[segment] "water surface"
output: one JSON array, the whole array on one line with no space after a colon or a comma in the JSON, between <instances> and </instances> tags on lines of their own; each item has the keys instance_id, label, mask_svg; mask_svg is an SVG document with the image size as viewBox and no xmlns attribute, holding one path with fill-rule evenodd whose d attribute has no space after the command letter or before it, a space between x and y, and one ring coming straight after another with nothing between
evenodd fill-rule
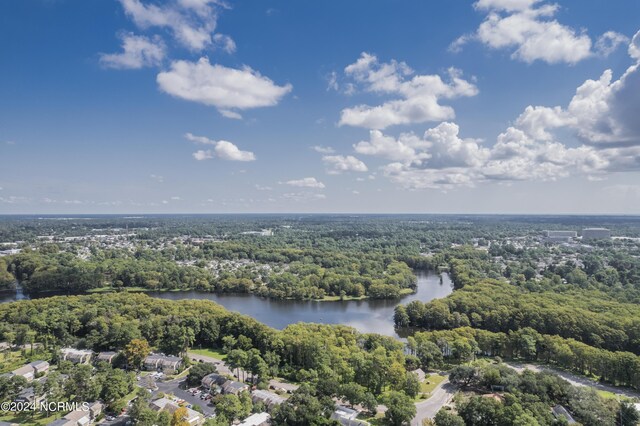
<instances>
[{"instance_id":1,"label":"water surface","mask_svg":"<svg viewBox=\"0 0 640 426\"><path fill-rule=\"evenodd\" d=\"M250 316L263 323L274 328L282 329L291 324L301 322L311 322L329 324L341 324L351 326L362 332L370 332L399 337L394 329L393 316L395 306L400 303L404 304L414 300L426 301L447 296L453 291L453 284L447 274L442 274L442 283L439 275L433 272L415 271L418 280L416 292L394 300L377 300L321 301L280 300L264 298L251 294L218 294L196 291L172 292L148 292L150 296L169 300L201 299L214 301L229 310Z\"/></svg>"}]
</instances>

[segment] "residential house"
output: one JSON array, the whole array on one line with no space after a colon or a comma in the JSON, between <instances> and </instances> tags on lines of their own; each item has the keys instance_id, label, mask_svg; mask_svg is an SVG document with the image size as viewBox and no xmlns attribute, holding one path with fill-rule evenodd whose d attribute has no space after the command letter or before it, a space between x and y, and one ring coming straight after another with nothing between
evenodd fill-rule
<instances>
[{"instance_id":1,"label":"residential house","mask_svg":"<svg viewBox=\"0 0 640 426\"><path fill-rule=\"evenodd\" d=\"M182 365L182 359L178 357L174 356L170 356L161 354L151 354L146 357L143 364L144 364L145 369L150 370L163 371L170 374L177 372Z\"/></svg>"},{"instance_id":2,"label":"residential house","mask_svg":"<svg viewBox=\"0 0 640 426\"><path fill-rule=\"evenodd\" d=\"M269 411L278 405L282 404L286 399L281 396L271 392L264 390L254 390L251 395L253 403L261 402Z\"/></svg>"},{"instance_id":3,"label":"residential house","mask_svg":"<svg viewBox=\"0 0 640 426\"><path fill-rule=\"evenodd\" d=\"M29 387L22 390L18 395L15 400L15 402L34 404L40 404L45 399L43 395L36 395L33 387Z\"/></svg>"},{"instance_id":4,"label":"residential house","mask_svg":"<svg viewBox=\"0 0 640 426\"><path fill-rule=\"evenodd\" d=\"M102 411L103 407L102 403L96 401L88 406L88 411L82 408L72 411L60 419L57 420L48 424L48 426L87 426L95 424L95 421Z\"/></svg>"},{"instance_id":5,"label":"residential house","mask_svg":"<svg viewBox=\"0 0 640 426\"><path fill-rule=\"evenodd\" d=\"M62 359L70 361L75 364L88 364L91 360L93 356L93 352L88 350L80 350L72 348L62 348L61 353Z\"/></svg>"},{"instance_id":6,"label":"residential house","mask_svg":"<svg viewBox=\"0 0 640 426\"><path fill-rule=\"evenodd\" d=\"M46 361L40 360L39 360L31 362L29 365L32 366L34 370L36 376L40 376L46 374L50 368L50 364Z\"/></svg>"},{"instance_id":7,"label":"residential house","mask_svg":"<svg viewBox=\"0 0 640 426\"><path fill-rule=\"evenodd\" d=\"M106 362L110 364L112 363L114 358L116 357L118 353L116 352L110 351L106 351L108 352L102 352L98 353L96 357L96 361L101 362Z\"/></svg>"},{"instance_id":8,"label":"residential house","mask_svg":"<svg viewBox=\"0 0 640 426\"><path fill-rule=\"evenodd\" d=\"M426 377L426 373L420 368L417 369L410 372L412 372L417 377L420 382L424 381Z\"/></svg>"},{"instance_id":9,"label":"residential house","mask_svg":"<svg viewBox=\"0 0 640 426\"><path fill-rule=\"evenodd\" d=\"M221 387L228 379L224 376L220 374L216 373L212 373L205 376L201 381L202 386L210 391L214 391L219 392L221 391Z\"/></svg>"},{"instance_id":10,"label":"residential house","mask_svg":"<svg viewBox=\"0 0 640 426\"><path fill-rule=\"evenodd\" d=\"M358 411L344 406L336 405L336 410L332 413L330 418L337 421L344 426L364 426L369 425L367 422L356 419L359 413Z\"/></svg>"},{"instance_id":11,"label":"residential house","mask_svg":"<svg viewBox=\"0 0 640 426\"><path fill-rule=\"evenodd\" d=\"M241 382L233 381L228 379L222 386L222 392L226 394L231 394L238 395L240 392L249 390L249 386Z\"/></svg>"},{"instance_id":12,"label":"residential house","mask_svg":"<svg viewBox=\"0 0 640 426\"><path fill-rule=\"evenodd\" d=\"M19 368L15 370L10 373L10 376L19 376L24 377L28 382L32 381L35 377L35 371L33 367L29 365L25 365L25 366Z\"/></svg>"},{"instance_id":13,"label":"residential house","mask_svg":"<svg viewBox=\"0 0 640 426\"><path fill-rule=\"evenodd\" d=\"M172 414L181 407L171 400L167 398L161 398L151 402L150 408L157 412L162 411L166 411ZM191 426L199 426L204 424L205 420L204 416L196 411L186 407L187 415L185 421Z\"/></svg>"},{"instance_id":14,"label":"residential house","mask_svg":"<svg viewBox=\"0 0 640 426\"><path fill-rule=\"evenodd\" d=\"M257 413L253 414L242 421L238 426L266 426L270 424L270 416L267 412Z\"/></svg>"}]
</instances>

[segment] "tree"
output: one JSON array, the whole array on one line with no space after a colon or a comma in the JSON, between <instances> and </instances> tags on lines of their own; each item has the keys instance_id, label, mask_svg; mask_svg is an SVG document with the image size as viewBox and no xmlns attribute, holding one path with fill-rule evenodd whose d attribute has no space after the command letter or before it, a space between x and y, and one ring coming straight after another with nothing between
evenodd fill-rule
<instances>
[{"instance_id":1,"label":"tree","mask_svg":"<svg viewBox=\"0 0 640 426\"><path fill-rule=\"evenodd\" d=\"M440 409L434 418L434 422L436 426L465 426L465 422L461 417L446 410Z\"/></svg>"},{"instance_id":2,"label":"tree","mask_svg":"<svg viewBox=\"0 0 640 426\"><path fill-rule=\"evenodd\" d=\"M236 374L239 380L240 376L241 368L243 371L246 366L248 361L248 357L247 352L241 349L234 349L228 352L227 361L230 367L236 370Z\"/></svg>"},{"instance_id":3,"label":"tree","mask_svg":"<svg viewBox=\"0 0 640 426\"><path fill-rule=\"evenodd\" d=\"M617 425L624 426L636 426L640 420L640 415L633 404L624 400L620 405L620 409L618 414Z\"/></svg>"},{"instance_id":4,"label":"tree","mask_svg":"<svg viewBox=\"0 0 640 426\"><path fill-rule=\"evenodd\" d=\"M469 366L455 366L451 371L449 376L449 380L454 384L459 385L463 387L467 387L471 384L478 379L477 372L476 368Z\"/></svg>"},{"instance_id":5,"label":"tree","mask_svg":"<svg viewBox=\"0 0 640 426\"><path fill-rule=\"evenodd\" d=\"M333 410L333 402L330 398L325 401L316 397L315 392L309 385L303 384L284 402L273 409L272 416L272 423L277 426L319 426L332 424L328 417Z\"/></svg>"},{"instance_id":6,"label":"tree","mask_svg":"<svg viewBox=\"0 0 640 426\"><path fill-rule=\"evenodd\" d=\"M124 349L124 355L127 360L129 367L133 368L138 369L140 368L145 358L150 354L151 350L148 342L144 339L132 339L129 343Z\"/></svg>"},{"instance_id":7,"label":"tree","mask_svg":"<svg viewBox=\"0 0 640 426\"><path fill-rule=\"evenodd\" d=\"M110 404L123 397L129 393L133 385L133 378L123 370L119 369L111 369L107 372L102 389L102 396L105 402Z\"/></svg>"},{"instance_id":8,"label":"tree","mask_svg":"<svg viewBox=\"0 0 640 426\"><path fill-rule=\"evenodd\" d=\"M398 305L394 310L394 323L396 327L408 327L410 324L410 319L406 309L403 305Z\"/></svg>"},{"instance_id":9,"label":"tree","mask_svg":"<svg viewBox=\"0 0 640 426\"><path fill-rule=\"evenodd\" d=\"M231 422L242 417L242 415L244 412L244 408L240 400L237 395L231 394L226 394L224 395L217 395L214 399L213 403L215 407L217 415L222 416Z\"/></svg>"},{"instance_id":10,"label":"tree","mask_svg":"<svg viewBox=\"0 0 640 426\"><path fill-rule=\"evenodd\" d=\"M416 413L416 408L411 398L402 392L395 391L391 391L383 396L383 401L388 409L385 414L385 418L390 425L397 426L401 426L409 423Z\"/></svg>"},{"instance_id":11,"label":"tree","mask_svg":"<svg viewBox=\"0 0 640 426\"><path fill-rule=\"evenodd\" d=\"M210 374L218 372L215 364L211 363L197 363L190 368L186 381L188 386L194 386L199 385L204 377Z\"/></svg>"},{"instance_id":12,"label":"tree","mask_svg":"<svg viewBox=\"0 0 640 426\"><path fill-rule=\"evenodd\" d=\"M408 395L414 399L419 393L421 389L421 385L416 374L410 372L406 372L405 382L402 390Z\"/></svg>"},{"instance_id":13,"label":"tree","mask_svg":"<svg viewBox=\"0 0 640 426\"><path fill-rule=\"evenodd\" d=\"M189 422L187 421L188 417L188 412L187 408L183 407L180 407L174 411L171 421L171 426L190 426Z\"/></svg>"}]
</instances>

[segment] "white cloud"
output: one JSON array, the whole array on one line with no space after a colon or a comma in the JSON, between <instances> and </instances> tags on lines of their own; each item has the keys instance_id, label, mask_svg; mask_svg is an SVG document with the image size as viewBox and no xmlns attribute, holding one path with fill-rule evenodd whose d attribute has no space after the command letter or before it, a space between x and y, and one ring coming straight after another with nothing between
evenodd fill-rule
<instances>
[{"instance_id":1,"label":"white cloud","mask_svg":"<svg viewBox=\"0 0 640 426\"><path fill-rule=\"evenodd\" d=\"M221 34L214 34L213 39L214 45L222 49L228 53L234 53L236 50L236 45L233 39L227 35Z\"/></svg>"},{"instance_id":2,"label":"white cloud","mask_svg":"<svg viewBox=\"0 0 640 426\"><path fill-rule=\"evenodd\" d=\"M257 160L253 152L240 150L236 145L228 141L222 140L216 141L203 136L197 136L190 133L185 133L185 139L201 144L207 145L211 145L215 148L206 150L199 150L192 154L195 159L201 161L217 157L224 160L233 161L240 161L244 162Z\"/></svg>"},{"instance_id":3,"label":"white cloud","mask_svg":"<svg viewBox=\"0 0 640 426\"><path fill-rule=\"evenodd\" d=\"M595 51L602 56L607 56L614 52L621 45L625 44L629 42L629 38L619 33L612 31L607 31L597 39L595 46Z\"/></svg>"},{"instance_id":4,"label":"white cloud","mask_svg":"<svg viewBox=\"0 0 640 426\"><path fill-rule=\"evenodd\" d=\"M406 63L393 60L387 63L380 63L376 56L363 52L359 59L345 68L345 74L353 79L355 83L363 87L365 91L381 95L389 95L397 97L378 106L360 105L342 110L339 124L375 129L383 129L391 125L420 123L430 121L439 121L453 118L455 114L453 108L439 104L440 99L450 99L463 96L474 96L479 92L475 85L461 78L461 72L453 68L449 69L447 83L438 75L414 75L414 71Z\"/></svg>"},{"instance_id":5,"label":"white cloud","mask_svg":"<svg viewBox=\"0 0 640 426\"><path fill-rule=\"evenodd\" d=\"M168 28L176 40L185 47L193 51L200 51L214 44L216 36L212 36L217 24L217 13L216 6L221 3L209 0L184 0L170 1L162 5L146 4L139 0L120 0L125 12L135 23L141 29L148 29L152 27Z\"/></svg>"},{"instance_id":6,"label":"white cloud","mask_svg":"<svg viewBox=\"0 0 640 426\"><path fill-rule=\"evenodd\" d=\"M31 198L26 197L22 196L9 196L7 197L0 197L0 203L13 204L22 204L31 202Z\"/></svg>"},{"instance_id":7,"label":"white cloud","mask_svg":"<svg viewBox=\"0 0 640 426\"><path fill-rule=\"evenodd\" d=\"M633 37L628 49L629 55L633 58L639 61L640 61L640 31L638 31Z\"/></svg>"},{"instance_id":8,"label":"white cloud","mask_svg":"<svg viewBox=\"0 0 640 426\"><path fill-rule=\"evenodd\" d=\"M353 156L331 155L322 156L323 161L327 167L327 173L332 174L338 174L351 171L360 172L364 172L368 171L367 165L360 160Z\"/></svg>"},{"instance_id":9,"label":"white cloud","mask_svg":"<svg viewBox=\"0 0 640 426\"><path fill-rule=\"evenodd\" d=\"M100 54L100 61L101 65L107 68L124 69L137 69L150 66L155 66L160 65L166 54L166 48L161 38L157 36L150 38L143 36L138 36L130 33L121 35L123 52L111 54Z\"/></svg>"},{"instance_id":10,"label":"white cloud","mask_svg":"<svg viewBox=\"0 0 640 426\"><path fill-rule=\"evenodd\" d=\"M398 139L385 135L380 130L371 130L369 133L369 141L361 141L353 146L356 152L365 155L377 156L395 161L406 161L411 162L420 159L422 156L417 154L415 148L424 143L412 133L404 133L400 135Z\"/></svg>"},{"instance_id":11,"label":"white cloud","mask_svg":"<svg viewBox=\"0 0 640 426\"><path fill-rule=\"evenodd\" d=\"M164 177L160 175L152 174L150 176L151 180L152 179L159 183L165 182L164 181Z\"/></svg>"},{"instance_id":12,"label":"white cloud","mask_svg":"<svg viewBox=\"0 0 640 426\"><path fill-rule=\"evenodd\" d=\"M539 60L549 63L563 63L574 64L593 55L591 38L586 34L558 22L554 17L559 9L557 4L544 3L540 0L480 0L473 4L475 8L488 13L486 18L474 33L461 36L450 45L450 50L455 52L460 51L463 45L472 40L476 40L493 49L512 49L512 58L529 63ZM602 55L608 55L623 42L623 36L612 31L608 31L600 37L596 44L596 52Z\"/></svg>"},{"instance_id":13,"label":"white cloud","mask_svg":"<svg viewBox=\"0 0 640 426\"><path fill-rule=\"evenodd\" d=\"M327 90L331 90L338 91L339 87L337 73L334 71L328 75L327 80Z\"/></svg>"},{"instance_id":14,"label":"white cloud","mask_svg":"<svg viewBox=\"0 0 640 426\"><path fill-rule=\"evenodd\" d=\"M213 152L210 150L198 150L192 154L195 159L199 161L201 161L213 158L214 156Z\"/></svg>"},{"instance_id":15,"label":"white cloud","mask_svg":"<svg viewBox=\"0 0 640 426\"><path fill-rule=\"evenodd\" d=\"M262 191L272 191L273 189L273 188L269 186L265 186L258 184L256 184L255 187L257 190Z\"/></svg>"},{"instance_id":16,"label":"white cloud","mask_svg":"<svg viewBox=\"0 0 640 426\"><path fill-rule=\"evenodd\" d=\"M241 162L254 161L256 160L254 153L248 151L244 151L240 150L237 146L230 142L222 140L218 142L215 148L215 152L218 157L225 160L232 161L243 161Z\"/></svg>"},{"instance_id":17,"label":"white cloud","mask_svg":"<svg viewBox=\"0 0 640 426\"><path fill-rule=\"evenodd\" d=\"M335 153L335 149L331 147L317 145L312 147L313 150L319 153L326 154L330 154Z\"/></svg>"},{"instance_id":18,"label":"white cloud","mask_svg":"<svg viewBox=\"0 0 640 426\"><path fill-rule=\"evenodd\" d=\"M627 69L619 79L614 81L612 70L606 70L598 80L587 80L580 86L566 108L558 107L530 106L517 118L516 125L534 139L549 140L553 137L551 130L564 127L574 130L577 136L586 143L606 148L616 145L640 145L640 122L637 118L640 110L640 64L636 63ZM632 41L629 50L633 58L634 41ZM640 38L637 34L633 40Z\"/></svg>"},{"instance_id":19,"label":"white cloud","mask_svg":"<svg viewBox=\"0 0 640 426\"><path fill-rule=\"evenodd\" d=\"M326 195L321 193L301 192L294 193L284 193L282 196L284 199L298 202L301 201L306 201L321 200L326 199Z\"/></svg>"},{"instance_id":20,"label":"white cloud","mask_svg":"<svg viewBox=\"0 0 640 426\"><path fill-rule=\"evenodd\" d=\"M492 9L508 11L510 12L527 10L540 1L541 0L478 0L474 6L479 9Z\"/></svg>"},{"instance_id":21,"label":"white cloud","mask_svg":"<svg viewBox=\"0 0 640 426\"><path fill-rule=\"evenodd\" d=\"M173 196L172 195L171 200L175 201L179 201L183 199L182 198L178 196Z\"/></svg>"},{"instance_id":22,"label":"white cloud","mask_svg":"<svg viewBox=\"0 0 640 426\"><path fill-rule=\"evenodd\" d=\"M203 57L196 62L181 60L172 62L170 70L158 74L157 81L161 90L175 97L216 107L224 116L235 118L241 118L237 110L242 110L276 105L282 97L292 90L292 85L278 86L271 80L248 67L237 69L225 67L217 64L211 65L208 59Z\"/></svg>"},{"instance_id":23,"label":"white cloud","mask_svg":"<svg viewBox=\"0 0 640 426\"><path fill-rule=\"evenodd\" d=\"M306 177L306 178L295 180L290 180L285 182L281 182L281 184L285 184L290 186L301 187L321 189L325 188L325 185L314 177Z\"/></svg>"},{"instance_id":24,"label":"white cloud","mask_svg":"<svg viewBox=\"0 0 640 426\"><path fill-rule=\"evenodd\" d=\"M414 136L403 138L413 140L414 156L408 155L382 167L383 174L392 181L408 189L450 189L461 186L472 186L485 181L556 180L575 173L593 177L598 177L611 166L609 155L587 146L571 148L557 142L535 139L527 135L525 131L512 127L497 137L497 141L492 148L483 147L480 140L459 137L459 127L454 123L444 122L434 128L428 129L422 138ZM387 151L380 150L371 154L384 158L391 158ZM633 161L631 153L626 152L627 168ZM388 136L380 135L380 137L394 139Z\"/></svg>"}]
</instances>

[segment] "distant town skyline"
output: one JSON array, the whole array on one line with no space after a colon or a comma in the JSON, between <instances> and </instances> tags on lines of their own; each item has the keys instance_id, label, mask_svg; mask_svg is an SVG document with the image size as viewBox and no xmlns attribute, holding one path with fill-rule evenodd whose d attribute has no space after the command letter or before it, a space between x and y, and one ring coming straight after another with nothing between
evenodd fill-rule
<instances>
[{"instance_id":1,"label":"distant town skyline","mask_svg":"<svg viewBox=\"0 0 640 426\"><path fill-rule=\"evenodd\" d=\"M321 2L190 0L25 0L0 3L0 162L0 214L273 213L389 213L640 214L640 22L640 3L633 0L610 1L480 0L474 2L330 0Z\"/></svg>"}]
</instances>

